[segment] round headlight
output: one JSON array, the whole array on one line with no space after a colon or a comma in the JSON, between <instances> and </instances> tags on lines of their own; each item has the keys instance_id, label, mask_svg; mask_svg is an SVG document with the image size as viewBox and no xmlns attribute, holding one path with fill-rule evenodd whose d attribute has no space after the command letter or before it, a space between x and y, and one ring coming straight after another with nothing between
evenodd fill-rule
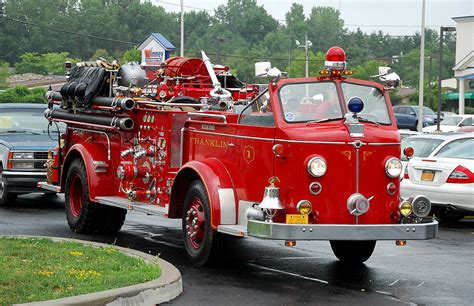
<instances>
[{"instance_id":1,"label":"round headlight","mask_svg":"<svg viewBox=\"0 0 474 306\"><path fill-rule=\"evenodd\" d=\"M402 165L399 159L393 157L388 159L385 165L385 169L386 173L390 178L394 178L399 177L402 171Z\"/></svg>"},{"instance_id":2,"label":"round headlight","mask_svg":"<svg viewBox=\"0 0 474 306\"><path fill-rule=\"evenodd\" d=\"M324 175L326 173L327 169L327 165L325 160L321 157L312 157L308 163L308 170L309 174L315 177L320 177Z\"/></svg>"},{"instance_id":3,"label":"round headlight","mask_svg":"<svg viewBox=\"0 0 474 306\"><path fill-rule=\"evenodd\" d=\"M401 203L399 207L400 213L405 217L409 216L412 212L412 205L409 201L405 201Z\"/></svg>"},{"instance_id":4,"label":"round headlight","mask_svg":"<svg viewBox=\"0 0 474 306\"><path fill-rule=\"evenodd\" d=\"M310 202L307 200L300 200L297 205L297 209L301 214L306 215L312 212L312 207L311 202Z\"/></svg>"}]
</instances>

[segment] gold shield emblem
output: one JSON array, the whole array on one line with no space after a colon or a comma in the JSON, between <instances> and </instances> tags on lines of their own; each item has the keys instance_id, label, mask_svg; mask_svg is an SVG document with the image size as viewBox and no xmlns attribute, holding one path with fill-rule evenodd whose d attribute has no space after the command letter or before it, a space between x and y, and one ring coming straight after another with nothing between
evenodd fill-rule
<instances>
[{"instance_id":1,"label":"gold shield emblem","mask_svg":"<svg viewBox=\"0 0 474 306\"><path fill-rule=\"evenodd\" d=\"M251 146L245 146L244 149L244 153L243 151L244 156L244 160L249 164L254 160L255 156L255 151L253 147Z\"/></svg>"}]
</instances>

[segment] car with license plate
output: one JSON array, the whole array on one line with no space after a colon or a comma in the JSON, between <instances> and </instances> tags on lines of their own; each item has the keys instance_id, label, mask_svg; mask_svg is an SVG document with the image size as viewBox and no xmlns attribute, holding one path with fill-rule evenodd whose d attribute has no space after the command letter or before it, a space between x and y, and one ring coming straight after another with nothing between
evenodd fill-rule
<instances>
[{"instance_id":1,"label":"car with license plate","mask_svg":"<svg viewBox=\"0 0 474 306\"><path fill-rule=\"evenodd\" d=\"M418 106L410 105L395 105L393 109L396 120L397 125L399 129L404 129L417 130L418 123L419 119L419 111ZM425 106L423 109L423 127L435 125L437 122L437 114L429 108Z\"/></svg>"},{"instance_id":2,"label":"car with license plate","mask_svg":"<svg viewBox=\"0 0 474 306\"><path fill-rule=\"evenodd\" d=\"M411 159L405 169L404 178L401 183L401 198L409 198L419 193L425 196L432 202L432 211L439 219L449 221L456 221L461 219L466 215L474 213L474 133L470 133L463 137L458 137L443 146L439 146L427 157Z\"/></svg>"},{"instance_id":3,"label":"car with license plate","mask_svg":"<svg viewBox=\"0 0 474 306\"><path fill-rule=\"evenodd\" d=\"M44 180L46 177L46 162L48 158L49 151L53 149L57 144L57 140L59 132L59 126L55 125L49 126L47 121L44 117L44 112L48 105L43 104L16 103L4 103L0 105L0 206L6 205L13 202L18 195L35 192L44 192L44 190L37 187L37 182Z\"/></svg>"}]
</instances>

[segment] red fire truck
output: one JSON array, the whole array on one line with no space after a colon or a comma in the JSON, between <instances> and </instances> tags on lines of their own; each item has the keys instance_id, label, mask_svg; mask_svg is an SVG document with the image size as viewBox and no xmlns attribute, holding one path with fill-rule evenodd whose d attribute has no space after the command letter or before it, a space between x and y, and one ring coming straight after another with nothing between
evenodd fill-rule
<instances>
[{"instance_id":1,"label":"red fire truck","mask_svg":"<svg viewBox=\"0 0 474 306\"><path fill-rule=\"evenodd\" d=\"M365 262L371 255L377 240L393 240L402 245L408 240L432 239L437 235L438 223L429 217L430 201L421 195L407 200L400 200L400 140L387 89L398 82L393 73L381 75L385 85L349 77L351 72L346 70L345 53L340 47L333 47L328 52L324 68L317 77L285 79L279 70L264 63L256 63L256 70L270 79L267 89L244 84L231 75L228 68L212 64L203 52L203 59L177 57L168 59L154 75L147 75L136 62L119 67L75 67L60 92L47 92L51 106L44 115L52 122L60 121L68 124L49 162L47 182L41 183L43 188L64 193L67 219L71 230L80 233L114 233L120 230L129 209L170 218L181 218L184 242L190 261L196 265L208 264L218 250L216 241L226 235L282 240L290 247L300 240L329 240L337 259L351 263ZM61 109L53 108L52 104L61 104Z\"/></svg>"}]
</instances>

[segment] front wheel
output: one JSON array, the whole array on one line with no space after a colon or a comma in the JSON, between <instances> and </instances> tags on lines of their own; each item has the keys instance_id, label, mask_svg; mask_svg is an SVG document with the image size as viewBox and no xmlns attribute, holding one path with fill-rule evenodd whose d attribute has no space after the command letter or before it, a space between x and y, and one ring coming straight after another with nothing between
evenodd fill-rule
<instances>
[{"instance_id":1,"label":"front wheel","mask_svg":"<svg viewBox=\"0 0 474 306\"><path fill-rule=\"evenodd\" d=\"M340 261L344 263L355 264L360 264L364 262L370 258L376 245L376 241L330 241L331 247L335 255Z\"/></svg>"},{"instance_id":2,"label":"front wheel","mask_svg":"<svg viewBox=\"0 0 474 306\"><path fill-rule=\"evenodd\" d=\"M10 204L16 200L17 196L17 194L8 193L7 186L3 180L3 178L0 178L0 207L2 206L6 206L9 204Z\"/></svg>"},{"instance_id":3,"label":"front wheel","mask_svg":"<svg viewBox=\"0 0 474 306\"><path fill-rule=\"evenodd\" d=\"M65 187L65 205L66 217L70 228L75 232L84 234L95 232L98 226L100 215L98 214L99 208L97 203L94 203L89 200L89 193L87 177L87 173L83 162L79 159L75 159L70 166L67 175Z\"/></svg>"},{"instance_id":4,"label":"front wheel","mask_svg":"<svg viewBox=\"0 0 474 306\"><path fill-rule=\"evenodd\" d=\"M182 221L182 228L185 247L189 258L192 263L197 266L202 266L212 261L213 246L217 239L217 234L212 228L210 220L211 215L209 199L205 188L203 184L200 180L196 180L191 185L185 197Z\"/></svg>"}]
</instances>

